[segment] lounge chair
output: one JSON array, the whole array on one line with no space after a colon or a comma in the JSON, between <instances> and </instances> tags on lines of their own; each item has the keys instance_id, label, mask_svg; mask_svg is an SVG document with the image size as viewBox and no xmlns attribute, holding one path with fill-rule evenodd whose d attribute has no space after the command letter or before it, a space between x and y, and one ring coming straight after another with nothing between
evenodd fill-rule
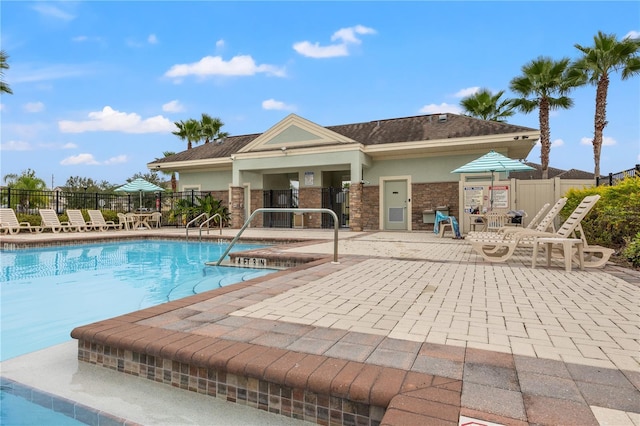
<instances>
[{"instance_id":1,"label":"lounge chair","mask_svg":"<svg viewBox=\"0 0 640 426\"><path fill-rule=\"evenodd\" d=\"M23 230L28 230L32 233L38 233L42 232L42 228L38 226L33 226L28 222L20 222L17 218L15 211L11 208L0 208L0 230L5 234L16 234Z\"/></svg>"},{"instance_id":2,"label":"lounge chair","mask_svg":"<svg viewBox=\"0 0 640 426\"><path fill-rule=\"evenodd\" d=\"M117 229L121 229L122 225L119 223L117 224L113 221L106 221L100 210L88 210L88 212L90 219L91 226L97 230L104 231L108 230L110 228Z\"/></svg>"},{"instance_id":3,"label":"lounge chair","mask_svg":"<svg viewBox=\"0 0 640 426\"><path fill-rule=\"evenodd\" d=\"M533 230L524 230L503 234L497 234L492 238L487 237L480 239L468 239L473 249L489 262L503 262L509 259L518 247L532 247L537 244L536 239L555 239L554 243L561 244L565 240L578 240L582 242L586 260L590 257L592 253L598 256L597 260L583 262L584 266L591 267L601 266L607 261L613 251L602 247L592 246L587 247L580 223L599 199L600 195L586 196L556 232L548 232ZM576 231L581 234L580 238L575 238Z\"/></svg>"},{"instance_id":4,"label":"lounge chair","mask_svg":"<svg viewBox=\"0 0 640 426\"><path fill-rule=\"evenodd\" d=\"M41 225L43 230L50 229L54 233L58 233L61 231L67 232L70 231L79 231L78 226L71 225L71 223L66 221L61 222L58 217L57 213L52 209L39 209L39 213L42 219Z\"/></svg>"},{"instance_id":5,"label":"lounge chair","mask_svg":"<svg viewBox=\"0 0 640 426\"><path fill-rule=\"evenodd\" d=\"M521 232L531 230L541 232L555 232L554 220L567 202L567 198L565 197L559 199L549 211L545 215L538 223L538 218L544 211L548 207L548 203L540 210L528 225L524 228L509 226L501 227L497 232L498 234L506 234ZM475 240L481 241L484 240L494 240L499 237L495 235L497 233L479 232L472 232L468 234L467 239L474 241ZM502 239L506 237L506 235L502 235ZM534 228L534 223L537 223Z\"/></svg>"},{"instance_id":6,"label":"lounge chair","mask_svg":"<svg viewBox=\"0 0 640 426\"><path fill-rule=\"evenodd\" d=\"M69 225L76 227L77 230L81 232L90 230L92 228L91 224L86 222L83 216L81 211L76 209L69 209L65 211L69 220Z\"/></svg>"}]
</instances>

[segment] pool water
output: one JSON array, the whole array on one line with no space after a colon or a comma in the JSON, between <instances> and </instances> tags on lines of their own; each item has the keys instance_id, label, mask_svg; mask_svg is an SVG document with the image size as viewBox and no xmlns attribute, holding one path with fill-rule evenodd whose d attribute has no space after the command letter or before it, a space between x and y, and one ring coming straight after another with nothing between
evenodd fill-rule
<instances>
[{"instance_id":1,"label":"pool water","mask_svg":"<svg viewBox=\"0 0 640 426\"><path fill-rule=\"evenodd\" d=\"M205 262L217 261L227 248L227 244L169 241L156 241L144 240L85 245L51 247L0 252L1 328L0 360L4 360L70 340L70 332L75 327L247 280L274 272L274 269L259 269L205 266ZM232 251L240 251L265 246L237 244Z\"/></svg>"},{"instance_id":2,"label":"pool water","mask_svg":"<svg viewBox=\"0 0 640 426\"><path fill-rule=\"evenodd\" d=\"M66 426L72 426L85 425L85 423L79 421L62 413L54 411L32 402L22 397L2 391L0 391L0 403L2 408L0 411L0 424L4 426L41 426L45 425Z\"/></svg>"}]
</instances>

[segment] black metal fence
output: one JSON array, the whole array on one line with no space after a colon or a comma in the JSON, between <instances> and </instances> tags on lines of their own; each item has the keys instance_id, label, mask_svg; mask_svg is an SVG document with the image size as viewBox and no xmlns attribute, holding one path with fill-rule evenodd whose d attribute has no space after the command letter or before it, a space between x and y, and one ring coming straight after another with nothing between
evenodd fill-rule
<instances>
[{"instance_id":1,"label":"black metal fence","mask_svg":"<svg viewBox=\"0 0 640 426\"><path fill-rule=\"evenodd\" d=\"M635 168L616 173L611 173L607 176L601 177L597 177L596 182L596 186L604 185L608 186L612 186L616 184L620 181L627 177L631 177L640 176L640 164L636 164Z\"/></svg>"},{"instance_id":2,"label":"black metal fence","mask_svg":"<svg viewBox=\"0 0 640 426\"><path fill-rule=\"evenodd\" d=\"M54 209L57 213L61 214L68 209L85 209L112 210L119 213L123 213L135 211L167 211L173 209L176 201L184 199L188 200L191 204L195 204L198 198L207 195L209 191L159 192L121 193L54 191L43 191L25 190L5 187L0 189L0 205L5 208L12 208L18 213L37 214L40 208Z\"/></svg>"}]
</instances>

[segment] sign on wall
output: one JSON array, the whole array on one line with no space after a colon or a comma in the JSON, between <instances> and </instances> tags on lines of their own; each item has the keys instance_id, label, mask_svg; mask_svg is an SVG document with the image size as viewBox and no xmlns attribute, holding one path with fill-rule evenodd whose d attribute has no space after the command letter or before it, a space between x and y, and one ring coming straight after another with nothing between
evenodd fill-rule
<instances>
[{"instance_id":1,"label":"sign on wall","mask_svg":"<svg viewBox=\"0 0 640 426\"><path fill-rule=\"evenodd\" d=\"M464 208L465 212L470 213L477 208L481 209L483 205L483 200L484 186L474 186L472 187L464 187Z\"/></svg>"},{"instance_id":2,"label":"sign on wall","mask_svg":"<svg viewBox=\"0 0 640 426\"><path fill-rule=\"evenodd\" d=\"M490 192L492 196L493 200L493 209L505 209L509 208L508 186L494 186L490 188Z\"/></svg>"},{"instance_id":3,"label":"sign on wall","mask_svg":"<svg viewBox=\"0 0 640 426\"><path fill-rule=\"evenodd\" d=\"M314 172L310 171L306 171L304 174L305 187L306 186L313 186L314 184Z\"/></svg>"}]
</instances>

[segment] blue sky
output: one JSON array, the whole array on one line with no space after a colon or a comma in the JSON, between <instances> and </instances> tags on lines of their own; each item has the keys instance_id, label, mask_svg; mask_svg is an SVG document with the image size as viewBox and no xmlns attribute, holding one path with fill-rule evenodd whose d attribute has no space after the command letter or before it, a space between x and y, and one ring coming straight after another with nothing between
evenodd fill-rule
<instances>
[{"instance_id":1,"label":"blue sky","mask_svg":"<svg viewBox=\"0 0 640 426\"><path fill-rule=\"evenodd\" d=\"M481 87L506 91L525 63L543 54L554 59L578 57L574 44L591 45L598 30L621 37L640 35L640 2L246 2L170 1L56 2L1 1L1 47L9 56L9 68L3 77L15 94L1 96L1 176L31 168L50 185L63 185L71 175L120 184L137 172L148 172L146 164L168 151L181 152L187 145L171 133L174 121L198 118L204 112L224 121L223 131L235 135L263 132L292 112L323 126L419 115L425 113L458 112L460 99ZM617 73L611 77L601 170L603 174L629 169L640 162L640 78L622 81ZM592 144L595 87L589 86L573 91L574 109L552 113L550 167L594 171ZM538 112L513 116L509 123L538 128ZM539 148L534 148L526 160L540 163Z\"/></svg>"}]
</instances>

